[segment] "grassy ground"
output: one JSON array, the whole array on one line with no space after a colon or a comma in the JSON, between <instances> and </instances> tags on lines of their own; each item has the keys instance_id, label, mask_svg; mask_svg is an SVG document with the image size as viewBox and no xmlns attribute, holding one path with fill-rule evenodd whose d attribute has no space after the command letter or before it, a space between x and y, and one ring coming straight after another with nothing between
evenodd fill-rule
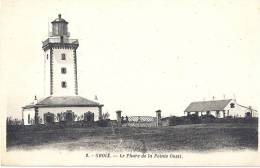
<instances>
[{"instance_id":1,"label":"grassy ground","mask_svg":"<svg viewBox=\"0 0 260 168\"><path fill-rule=\"evenodd\" d=\"M7 146L8 150L20 148L24 150L49 148L53 149L82 150L86 150L119 151L138 151L142 152L161 151L165 152L168 151L176 151L180 150L191 151L229 150L249 149L257 150L258 146L258 125L256 124L237 123L229 124L222 124L206 124L180 125L171 127L153 128L115 128L114 131L111 127L101 128L69 128L46 130L28 130L10 131L7 135Z\"/></svg>"}]
</instances>

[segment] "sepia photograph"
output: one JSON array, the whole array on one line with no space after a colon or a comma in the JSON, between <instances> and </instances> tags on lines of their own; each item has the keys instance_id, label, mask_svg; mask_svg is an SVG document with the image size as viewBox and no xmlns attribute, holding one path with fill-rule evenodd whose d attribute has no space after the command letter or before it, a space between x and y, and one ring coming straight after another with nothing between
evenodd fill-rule
<instances>
[{"instance_id":1,"label":"sepia photograph","mask_svg":"<svg viewBox=\"0 0 260 168\"><path fill-rule=\"evenodd\" d=\"M6 166L255 166L260 165L258 124L260 96L260 0L230 0L116 0L85 0L45 0L0 0L0 79L1 88L0 92L1 128L1 165Z\"/></svg>"}]
</instances>

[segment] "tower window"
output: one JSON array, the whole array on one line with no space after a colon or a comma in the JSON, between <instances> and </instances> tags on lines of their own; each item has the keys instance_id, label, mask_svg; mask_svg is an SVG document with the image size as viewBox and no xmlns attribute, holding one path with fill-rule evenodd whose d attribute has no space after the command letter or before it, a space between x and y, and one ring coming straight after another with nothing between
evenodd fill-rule
<instances>
[{"instance_id":1,"label":"tower window","mask_svg":"<svg viewBox=\"0 0 260 168\"><path fill-rule=\"evenodd\" d=\"M61 72L62 74L66 74L67 70L66 72L66 68L62 67L64 68L61 68Z\"/></svg>"},{"instance_id":2,"label":"tower window","mask_svg":"<svg viewBox=\"0 0 260 168\"><path fill-rule=\"evenodd\" d=\"M47 61L48 59L48 53L47 55Z\"/></svg>"},{"instance_id":3,"label":"tower window","mask_svg":"<svg viewBox=\"0 0 260 168\"><path fill-rule=\"evenodd\" d=\"M62 88L66 88L67 87L67 83L64 81L62 81L61 84Z\"/></svg>"},{"instance_id":4,"label":"tower window","mask_svg":"<svg viewBox=\"0 0 260 168\"><path fill-rule=\"evenodd\" d=\"M61 56L62 61L63 60L66 60L66 55L63 53Z\"/></svg>"}]
</instances>

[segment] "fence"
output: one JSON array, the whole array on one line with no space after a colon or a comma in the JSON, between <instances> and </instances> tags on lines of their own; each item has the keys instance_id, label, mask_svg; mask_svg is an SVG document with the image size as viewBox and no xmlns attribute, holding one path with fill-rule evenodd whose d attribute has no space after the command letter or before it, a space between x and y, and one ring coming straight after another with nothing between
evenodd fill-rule
<instances>
[{"instance_id":1,"label":"fence","mask_svg":"<svg viewBox=\"0 0 260 168\"><path fill-rule=\"evenodd\" d=\"M125 119L122 119L122 127L156 127L157 125L156 120L157 122L156 117L146 116L132 116L128 117L125 117Z\"/></svg>"}]
</instances>

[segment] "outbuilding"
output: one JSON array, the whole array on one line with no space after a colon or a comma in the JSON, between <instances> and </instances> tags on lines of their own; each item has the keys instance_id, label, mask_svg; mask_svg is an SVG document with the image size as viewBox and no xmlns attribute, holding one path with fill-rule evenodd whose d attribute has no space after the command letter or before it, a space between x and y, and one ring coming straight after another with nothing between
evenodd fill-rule
<instances>
[{"instance_id":1,"label":"outbuilding","mask_svg":"<svg viewBox=\"0 0 260 168\"><path fill-rule=\"evenodd\" d=\"M216 117L217 118L234 117L257 117L257 111L253 109L249 106L244 106L237 103L236 100L230 99L224 99L226 100L221 100L203 101L193 102L189 104L189 106L185 109L184 114L188 116L192 114L198 115L199 116L208 115L212 115Z\"/></svg>"}]
</instances>

